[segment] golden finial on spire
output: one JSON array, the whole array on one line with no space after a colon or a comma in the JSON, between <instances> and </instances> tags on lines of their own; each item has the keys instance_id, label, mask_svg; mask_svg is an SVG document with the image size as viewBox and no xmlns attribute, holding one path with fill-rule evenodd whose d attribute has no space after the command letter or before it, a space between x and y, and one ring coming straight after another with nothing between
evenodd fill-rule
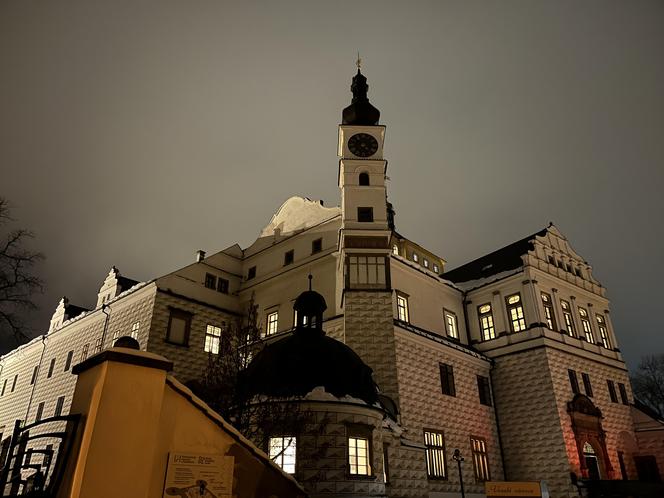
<instances>
[{"instance_id":1,"label":"golden finial on spire","mask_svg":"<svg viewBox=\"0 0 664 498\"><path fill-rule=\"evenodd\" d=\"M361 68L362 60L361 60L359 51L358 50L357 57L356 65L358 69L358 72Z\"/></svg>"}]
</instances>

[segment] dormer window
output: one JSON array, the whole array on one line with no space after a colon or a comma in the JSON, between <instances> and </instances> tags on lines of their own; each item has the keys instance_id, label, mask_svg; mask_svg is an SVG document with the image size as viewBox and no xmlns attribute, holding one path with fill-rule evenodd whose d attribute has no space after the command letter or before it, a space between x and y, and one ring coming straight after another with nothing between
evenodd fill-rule
<instances>
[{"instance_id":1,"label":"dormer window","mask_svg":"<svg viewBox=\"0 0 664 498\"><path fill-rule=\"evenodd\" d=\"M370 182L368 173L364 172L363 172L359 174L359 185L362 186L369 186Z\"/></svg>"}]
</instances>

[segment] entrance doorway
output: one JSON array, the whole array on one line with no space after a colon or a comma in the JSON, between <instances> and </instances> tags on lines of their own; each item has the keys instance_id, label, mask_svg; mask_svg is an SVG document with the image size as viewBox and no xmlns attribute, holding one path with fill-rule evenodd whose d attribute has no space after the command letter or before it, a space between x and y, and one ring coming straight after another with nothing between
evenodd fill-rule
<instances>
[{"instance_id":1,"label":"entrance doorway","mask_svg":"<svg viewBox=\"0 0 664 498\"><path fill-rule=\"evenodd\" d=\"M588 478L591 480L598 480L601 478L600 474L600 470L598 458L594 449L590 443L586 442L583 447L583 454L585 459L586 467L588 470Z\"/></svg>"}]
</instances>

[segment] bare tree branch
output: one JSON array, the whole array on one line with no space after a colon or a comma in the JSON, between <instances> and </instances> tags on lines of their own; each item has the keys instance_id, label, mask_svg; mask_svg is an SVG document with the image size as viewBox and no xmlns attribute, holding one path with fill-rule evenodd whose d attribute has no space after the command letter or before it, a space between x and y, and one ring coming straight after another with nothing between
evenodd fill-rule
<instances>
[{"instance_id":1,"label":"bare tree branch","mask_svg":"<svg viewBox=\"0 0 664 498\"><path fill-rule=\"evenodd\" d=\"M660 417L664 417L664 353L657 355L650 355L643 357L636 371L631 378L634 394L639 400L657 413Z\"/></svg>"},{"instance_id":2,"label":"bare tree branch","mask_svg":"<svg viewBox=\"0 0 664 498\"><path fill-rule=\"evenodd\" d=\"M24 246L35 236L30 231L23 229L14 229L0 235L0 334L6 334L14 338L18 344L28 338L24 317L26 313L37 308L33 300L34 294L43 292L43 281L33 273L36 265L45 258L41 253L31 251ZM9 223L14 221L10 215L10 203L0 196L0 228L4 228Z\"/></svg>"}]
</instances>

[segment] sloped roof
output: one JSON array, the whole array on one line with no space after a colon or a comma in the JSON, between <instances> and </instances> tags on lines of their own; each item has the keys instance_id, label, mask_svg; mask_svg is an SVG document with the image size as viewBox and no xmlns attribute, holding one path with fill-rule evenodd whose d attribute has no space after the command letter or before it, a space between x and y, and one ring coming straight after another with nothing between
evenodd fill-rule
<instances>
[{"instance_id":1,"label":"sloped roof","mask_svg":"<svg viewBox=\"0 0 664 498\"><path fill-rule=\"evenodd\" d=\"M535 248L533 242L536 237L544 237L549 229L548 227L510 244L498 250L467 263L454 269L444 273L443 277L455 283L481 279L500 273L512 270L521 267L523 264L522 256Z\"/></svg>"},{"instance_id":2,"label":"sloped roof","mask_svg":"<svg viewBox=\"0 0 664 498\"><path fill-rule=\"evenodd\" d=\"M286 200L275 213L268 224L261 232L260 237L274 236L275 230L279 230L281 235L288 235L317 225L323 222L333 218L340 214L340 208L336 207L328 208L323 206L320 201L314 201L305 197L293 196Z\"/></svg>"}]
</instances>

